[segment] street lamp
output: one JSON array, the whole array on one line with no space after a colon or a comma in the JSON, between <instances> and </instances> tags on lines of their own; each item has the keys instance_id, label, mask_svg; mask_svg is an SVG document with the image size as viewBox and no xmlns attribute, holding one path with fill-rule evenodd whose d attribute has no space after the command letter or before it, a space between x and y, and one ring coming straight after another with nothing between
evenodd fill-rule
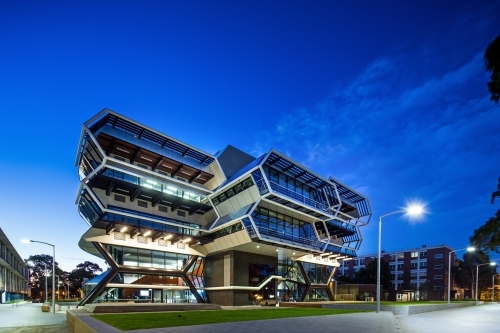
<instances>
[{"instance_id":1,"label":"street lamp","mask_svg":"<svg viewBox=\"0 0 500 333\"><path fill-rule=\"evenodd\" d=\"M399 213L405 213L409 215L416 216L423 214L423 208L420 206L411 206L406 209L396 211L380 216L379 220L378 241L378 249L377 272L377 308L376 312L379 313L380 311L380 291L381 285L380 287L381 281L380 276L381 254L381 242L382 222L382 218L391 215Z\"/></svg>"},{"instance_id":2,"label":"street lamp","mask_svg":"<svg viewBox=\"0 0 500 333\"><path fill-rule=\"evenodd\" d=\"M485 265L489 265L493 266L497 264L495 262L491 262L489 263L485 263L476 265L477 270L476 275L476 290L475 295L478 302L479 300L478 293L478 289L479 275L478 277L479 271L479 266Z\"/></svg>"},{"instance_id":3,"label":"street lamp","mask_svg":"<svg viewBox=\"0 0 500 333\"><path fill-rule=\"evenodd\" d=\"M448 304L450 304L450 300L451 278L451 254L455 252L465 250L468 252L476 251L474 247L467 247L469 248L460 249L452 251L449 252L449 258L448 277Z\"/></svg>"},{"instance_id":4,"label":"street lamp","mask_svg":"<svg viewBox=\"0 0 500 333\"><path fill-rule=\"evenodd\" d=\"M495 276L499 276L500 274L494 274L492 277L492 304L494 301L494 280Z\"/></svg>"},{"instance_id":5,"label":"street lamp","mask_svg":"<svg viewBox=\"0 0 500 333\"><path fill-rule=\"evenodd\" d=\"M55 245L48 243L45 242L32 240L25 239L21 241L24 243L31 243L31 242L35 243L39 243L47 245L52 246L53 250L52 277L52 307L54 315L55 313Z\"/></svg>"}]
</instances>

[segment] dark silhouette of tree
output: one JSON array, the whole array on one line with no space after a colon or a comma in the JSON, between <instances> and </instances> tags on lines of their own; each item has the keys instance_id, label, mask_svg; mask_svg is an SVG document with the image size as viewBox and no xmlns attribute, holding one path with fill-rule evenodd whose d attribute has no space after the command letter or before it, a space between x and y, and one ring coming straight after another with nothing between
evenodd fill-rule
<instances>
[{"instance_id":1,"label":"dark silhouette of tree","mask_svg":"<svg viewBox=\"0 0 500 333\"><path fill-rule=\"evenodd\" d=\"M360 270L354 274L354 283L365 284L377 284L377 259L372 259L366 266L366 268L360 268ZM390 288L390 282L392 278L390 270L389 263L382 258L381 263L381 283L382 289L387 290Z\"/></svg>"},{"instance_id":2,"label":"dark silhouette of tree","mask_svg":"<svg viewBox=\"0 0 500 333\"><path fill-rule=\"evenodd\" d=\"M454 267L455 277L455 283L462 288L472 290L475 292L475 286L478 280L476 275L477 273L477 265L483 264L479 268L479 293L491 286L491 278L494 273L495 275L496 266L486 265L491 261L488 254L478 249L473 252L466 252L463 257L463 260L457 260L458 266Z\"/></svg>"},{"instance_id":3,"label":"dark silhouette of tree","mask_svg":"<svg viewBox=\"0 0 500 333\"><path fill-rule=\"evenodd\" d=\"M68 276L68 280L71 286L71 294L79 294L78 290L82 288L83 281L86 277L86 279L91 279L100 272L104 271L97 264L89 261L85 261L85 262L77 265L77 268L72 271Z\"/></svg>"},{"instance_id":4,"label":"dark silhouette of tree","mask_svg":"<svg viewBox=\"0 0 500 333\"><path fill-rule=\"evenodd\" d=\"M47 291L49 298L51 297L52 285L52 263L53 257L49 255L41 254L43 255L32 255L24 261L30 272L30 280L29 284L31 288L31 298L36 299L45 298L45 277L47 274ZM58 267L58 263L55 261L56 269L56 275L59 275L64 272ZM46 272L44 271L46 266Z\"/></svg>"},{"instance_id":5,"label":"dark silhouette of tree","mask_svg":"<svg viewBox=\"0 0 500 333\"><path fill-rule=\"evenodd\" d=\"M494 204L494 201L496 197L500 197L500 178L499 176L498 181L497 190L492 193L491 199L491 203Z\"/></svg>"},{"instance_id":6,"label":"dark silhouette of tree","mask_svg":"<svg viewBox=\"0 0 500 333\"><path fill-rule=\"evenodd\" d=\"M486 223L477 229L475 229L473 234L470 238L470 242L480 249L484 251L490 251L500 253L500 209L496 213L495 217L490 218Z\"/></svg>"},{"instance_id":7,"label":"dark silhouette of tree","mask_svg":"<svg viewBox=\"0 0 500 333\"><path fill-rule=\"evenodd\" d=\"M487 71L491 73L490 80L488 83L488 88L491 95L491 100L497 103L500 98L500 34L490 43L486 49L484 56L485 66Z\"/></svg>"}]
</instances>

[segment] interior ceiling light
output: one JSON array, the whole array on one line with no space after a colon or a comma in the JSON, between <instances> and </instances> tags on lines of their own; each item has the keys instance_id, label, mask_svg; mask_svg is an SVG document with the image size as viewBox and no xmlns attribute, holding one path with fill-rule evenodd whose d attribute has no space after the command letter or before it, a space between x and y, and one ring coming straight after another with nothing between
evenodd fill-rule
<instances>
[{"instance_id":1,"label":"interior ceiling light","mask_svg":"<svg viewBox=\"0 0 500 333\"><path fill-rule=\"evenodd\" d=\"M129 228L125 226L121 228L120 231L122 233L124 232Z\"/></svg>"},{"instance_id":2,"label":"interior ceiling light","mask_svg":"<svg viewBox=\"0 0 500 333\"><path fill-rule=\"evenodd\" d=\"M166 240L170 239L174 236L170 234L168 235L167 235L163 238Z\"/></svg>"}]
</instances>

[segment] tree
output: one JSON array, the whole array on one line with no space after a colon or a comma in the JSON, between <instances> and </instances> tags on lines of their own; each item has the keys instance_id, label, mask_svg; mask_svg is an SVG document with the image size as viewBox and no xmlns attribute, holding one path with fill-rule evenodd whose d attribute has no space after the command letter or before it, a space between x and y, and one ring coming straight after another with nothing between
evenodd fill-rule
<instances>
[{"instance_id":1,"label":"tree","mask_svg":"<svg viewBox=\"0 0 500 333\"><path fill-rule=\"evenodd\" d=\"M354 278L355 283L364 284L377 284L377 259L373 259L367 264L366 268L362 268L357 272L355 273ZM388 290L390 287L390 282L392 278L390 268L388 263L382 258L381 263L381 285L382 289Z\"/></svg>"},{"instance_id":2,"label":"tree","mask_svg":"<svg viewBox=\"0 0 500 333\"><path fill-rule=\"evenodd\" d=\"M490 80L488 83L488 88L491 95L490 99L496 103L499 101L500 97L500 34L490 43L486 49L484 56L485 66L487 71L491 73Z\"/></svg>"},{"instance_id":3,"label":"tree","mask_svg":"<svg viewBox=\"0 0 500 333\"><path fill-rule=\"evenodd\" d=\"M475 291L476 284L479 280L478 288L479 291L484 290L491 286L491 276L495 274L496 268L489 265L483 265L479 266L479 278L476 276L477 272L477 265L489 263L491 261L488 254L478 249L473 252L466 252L463 257L463 260L458 260L458 266L454 267L455 271L455 283L462 288Z\"/></svg>"},{"instance_id":4,"label":"tree","mask_svg":"<svg viewBox=\"0 0 500 333\"><path fill-rule=\"evenodd\" d=\"M32 255L27 259L25 261L27 267L30 271L30 279L29 285L31 288L31 298L45 298L45 277L47 274L47 291L49 298L52 290L52 265L53 257L49 255L41 254L43 255ZM59 275L64 272L58 267L58 263L55 262L56 275Z\"/></svg>"},{"instance_id":5,"label":"tree","mask_svg":"<svg viewBox=\"0 0 500 333\"><path fill-rule=\"evenodd\" d=\"M500 197L500 178L499 176L498 181L497 190L492 193L491 199L491 203L493 204L495 199L497 196Z\"/></svg>"},{"instance_id":6,"label":"tree","mask_svg":"<svg viewBox=\"0 0 500 333\"><path fill-rule=\"evenodd\" d=\"M85 262L77 265L77 268L72 271L68 276L68 280L71 286L71 293L76 294L79 289L82 289L83 279L92 279L99 272L103 271L98 264L89 261L85 261Z\"/></svg>"},{"instance_id":7,"label":"tree","mask_svg":"<svg viewBox=\"0 0 500 333\"><path fill-rule=\"evenodd\" d=\"M486 223L477 229L475 229L473 234L470 238L470 242L480 249L484 251L490 251L500 253L500 209L496 213L495 217L490 218Z\"/></svg>"},{"instance_id":8,"label":"tree","mask_svg":"<svg viewBox=\"0 0 500 333\"><path fill-rule=\"evenodd\" d=\"M429 282L424 282L422 283L421 283L418 289L419 291L419 296L421 300L430 300L431 296L430 298L431 295L434 291L434 285Z\"/></svg>"}]
</instances>

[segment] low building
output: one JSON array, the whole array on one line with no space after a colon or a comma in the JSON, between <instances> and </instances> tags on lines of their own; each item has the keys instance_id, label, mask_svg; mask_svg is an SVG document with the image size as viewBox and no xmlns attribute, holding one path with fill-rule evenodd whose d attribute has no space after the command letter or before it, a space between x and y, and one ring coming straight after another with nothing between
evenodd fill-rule
<instances>
[{"instance_id":1,"label":"low building","mask_svg":"<svg viewBox=\"0 0 500 333\"><path fill-rule=\"evenodd\" d=\"M0 229L0 303L4 303L17 300L27 300L29 273L23 260L18 253L1 228Z\"/></svg>"}]
</instances>

